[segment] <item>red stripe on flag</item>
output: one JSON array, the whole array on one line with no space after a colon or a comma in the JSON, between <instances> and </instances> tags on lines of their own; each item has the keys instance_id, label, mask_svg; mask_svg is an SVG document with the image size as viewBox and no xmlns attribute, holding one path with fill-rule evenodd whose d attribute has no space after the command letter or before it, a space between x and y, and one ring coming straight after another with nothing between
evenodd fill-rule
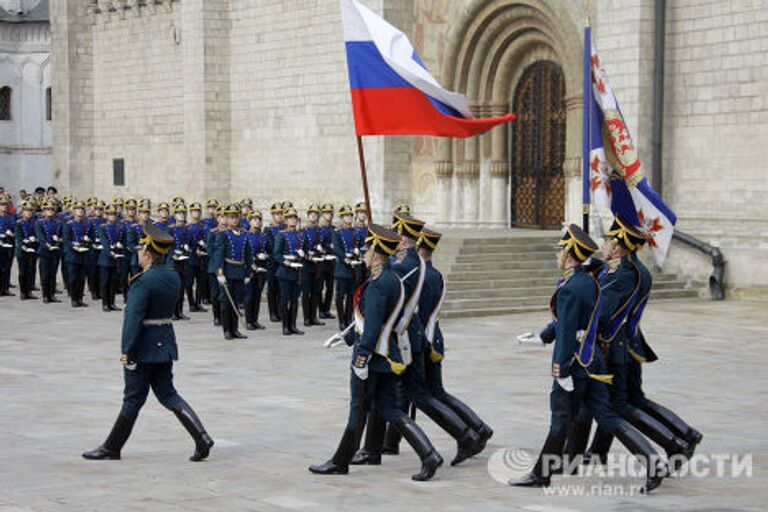
<instances>
[{"instance_id":1,"label":"red stripe on flag","mask_svg":"<svg viewBox=\"0 0 768 512\"><path fill-rule=\"evenodd\" d=\"M476 119L464 119L441 114L421 91L415 88L368 88L364 89L351 89L356 135L427 135L463 138L478 135L500 124L513 121L515 117L514 113L499 117Z\"/></svg>"}]
</instances>

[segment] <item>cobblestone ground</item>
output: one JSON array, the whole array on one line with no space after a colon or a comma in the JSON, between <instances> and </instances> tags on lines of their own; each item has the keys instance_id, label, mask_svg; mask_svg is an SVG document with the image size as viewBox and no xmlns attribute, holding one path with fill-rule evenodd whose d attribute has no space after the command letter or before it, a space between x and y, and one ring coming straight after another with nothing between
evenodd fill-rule
<instances>
[{"instance_id":1,"label":"cobblestone ground","mask_svg":"<svg viewBox=\"0 0 768 512\"><path fill-rule=\"evenodd\" d=\"M314 328L304 337L281 337L276 323L240 342L225 342L206 314L196 314L192 321L176 324L182 358L175 370L178 389L195 408L217 443L208 462L189 463L193 443L175 418L150 397L119 462L93 462L82 460L79 453L102 442L119 409L123 377L118 359L121 313L103 314L95 303L89 309L73 310L66 303L50 305L4 297L0 303L0 510L78 511L97 510L336 510L525 510L529 511L630 510L763 510L768 496L766 476L768 443L766 399L765 305L733 302L715 303L700 301L651 303L644 324L647 337L662 359L645 368L647 394L679 412L705 434L699 454L752 456L752 476L717 477L715 464L698 463L697 474L670 479L653 495L629 495L642 481L641 477L556 477L553 497L541 491L511 488L502 483L505 478L520 475L519 459L538 452L548 426L549 348L517 345L515 334L543 325L547 318L541 314L443 322L448 349L444 372L448 388L475 408L496 431L484 454L457 467L443 467L432 482L414 483L408 477L419 467L417 457L407 446L399 457L387 457L381 467L352 468L349 476L322 477L309 474L307 465L326 460L334 450L347 414L348 349L324 350L320 344L332 333L332 327ZM420 414L417 418L449 461L456 449L451 439ZM728 475L733 467L726 460L723 468Z\"/></svg>"}]
</instances>

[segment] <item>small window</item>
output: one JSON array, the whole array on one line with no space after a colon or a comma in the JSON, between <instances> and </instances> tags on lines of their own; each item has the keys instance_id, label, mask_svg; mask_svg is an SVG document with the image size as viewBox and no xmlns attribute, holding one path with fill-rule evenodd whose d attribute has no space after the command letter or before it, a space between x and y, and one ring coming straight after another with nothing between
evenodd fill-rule
<instances>
[{"instance_id":1,"label":"small window","mask_svg":"<svg viewBox=\"0 0 768 512\"><path fill-rule=\"evenodd\" d=\"M46 90L46 98L45 102L46 110L46 120L51 122L52 118L52 90L50 86Z\"/></svg>"},{"instance_id":2,"label":"small window","mask_svg":"<svg viewBox=\"0 0 768 512\"><path fill-rule=\"evenodd\" d=\"M114 186L125 186L125 172L124 159L113 159L113 182Z\"/></svg>"},{"instance_id":3,"label":"small window","mask_svg":"<svg viewBox=\"0 0 768 512\"><path fill-rule=\"evenodd\" d=\"M7 86L0 88L0 121L7 121L11 120L11 111L12 89Z\"/></svg>"}]
</instances>

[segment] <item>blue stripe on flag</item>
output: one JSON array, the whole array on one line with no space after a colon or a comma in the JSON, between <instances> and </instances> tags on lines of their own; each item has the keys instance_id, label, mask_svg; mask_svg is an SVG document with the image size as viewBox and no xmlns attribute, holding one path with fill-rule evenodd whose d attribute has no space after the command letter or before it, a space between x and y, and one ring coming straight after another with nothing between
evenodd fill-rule
<instances>
[{"instance_id":1,"label":"blue stripe on flag","mask_svg":"<svg viewBox=\"0 0 768 512\"><path fill-rule=\"evenodd\" d=\"M662 214L669 219L670 223L674 225L677 219L676 215L666 204L650 185L645 178L637 184L636 189L648 199L659 211Z\"/></svg>"},{"instance_id":2,"label":"blue stripe on flag","mask_svg":"<svg viewBox=\"0 0 768 512\"><path fill-rule=\"evenodd\" d=\"M414 88L411 84L398 75L385 61L372 41L351 41L346 43L346 47L350 84L351 89L382 88ZM460 118L464 117L455 109L425 94L428 99L441 114ZM413 57L415 62L426 69L420 57L414 52Z\"/></svg>"}]
</instances>

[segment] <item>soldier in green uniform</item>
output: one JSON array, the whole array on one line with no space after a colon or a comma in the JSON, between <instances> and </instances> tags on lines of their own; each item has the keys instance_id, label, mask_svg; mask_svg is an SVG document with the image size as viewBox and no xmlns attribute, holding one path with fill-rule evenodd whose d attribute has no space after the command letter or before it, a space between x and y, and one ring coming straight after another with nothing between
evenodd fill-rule
<instances>
[{"instance_id":1,"label":"soldier in green uniform","mask_svg":"<svg viewBox=\"0 0 768 512\"><path fill-rule=\"evenodd\" d=\"M521 480L509 484L524 487L547 487L555 470L570 465L570 461L563 461L563 453L569 427L582 406L597 421L599 426L618 438L631 453L646 464L647 476L644 490L648 492L658 487L667 473L667 468L649 442L633 427L613 410L606 384L611 380L600 357L597 343L601 288L595 277L586 268L587 261L598 248L594 241L578 226L571 223L560 242L556 258L559 267L564 273L551 300L550 307L555 319L555 343L552 359L552 374L553 380L550 402L551 415L550 430L539 457L532 471Z\"/></svg>"},{"instance_id":2,"label":"soldier in green uniform","mask_svg":"<svg viewBox=\"0 0 768 512\"><path fill-rule=\"evenodd\" d=\"M211 307L214 326L221 326L221 305L219 301L219 286L216 273L217 269L215 265L214 255L216 248L216 242L219 233L227 230L227 221L224 214L225 208L223 205L218 205L216 209L217 224L207 230L206 237L206 245L208 252L208 265L207 269Z\"/></svg>"},{"instance_id":3,"label":"soldier in green uniform","mask_svg":"<svg viewBox=\"0 0 768 512\"><path fill-rule=\"evenodd\" d=\"M265 228L268 239L268 251L269 259L267 267L268 271L267 280L267 297L269 317L271 322L276 322L281 321L279 310L280 310L280 290L279 281L276 274L278 267L277 262L273 259L272 255L276 239L279 233L286 228L284 221L284 210L281 204L276 202L270 206L271 223Z\"/></svg>"},{"instance_id":4,"label":"soldier in green uniform","mask_svg":"<svg viewBox=\"0 0 768 512\"><path fill-rule=\"evenodd\" d=\"M394 424L420 457L422 464L420 472L412 476L412 480L421 481L429 480L443 463L443 459L420 428L398 405L398 380L405 370L406 366L394 328L405 301L405 290L398 275L392 270L389 259L395 252L400 241L399 234L378 225L371 225L367 241L370 247L365 256L365 261L370 270L370 277L357 297L355 306L359 320L353 348L350 382L350 410L346 427L337 450L330 460L322 464L310 466L309 471L318 474L347 474L349 464L358 448L367 412L374 408L383 419Z\"/></svg>"},{"instance_id":5,"label":"soldier in green uniform","mask_svg":"<svg viewBox=\"0 0 768 512\"><path fill-rule=\"evenodd\" d=\"M122 228L117 222L117 213L115 207L111 205L104 209L108 220L97 229L97 242L100 247L97 264L99 271L100 294L102 301L102 311L107 312L121 310L115 304L115 298L120 266L126 264L124 256L124 248L122 242Z\"/></svg>"},{"instance_id":6,"label":"soldier in green uniform","mask_svg":"<svg viewBox=\"0 0 768 512\"><path fill-rule=\"evenodd\" d=\"M207 458L214 443L191 407L177 392L173 384L172 366L178 355L176 338L171 320L181 285L180 278L165 262L165 258L174 241L172 236L150 224L145 227L139 258L143 272L132 278L124 318L122 336L122 357L125 385L123 406L110 434L102 445L93 450L83 453L84 458L94 460L111 459L116 460L121 458L121 450L129 437L139 413L146 400L150 387L162 405L173 412L195 441L195 451L189 460L198 461Z\"/></svg>"}]
</instances>

